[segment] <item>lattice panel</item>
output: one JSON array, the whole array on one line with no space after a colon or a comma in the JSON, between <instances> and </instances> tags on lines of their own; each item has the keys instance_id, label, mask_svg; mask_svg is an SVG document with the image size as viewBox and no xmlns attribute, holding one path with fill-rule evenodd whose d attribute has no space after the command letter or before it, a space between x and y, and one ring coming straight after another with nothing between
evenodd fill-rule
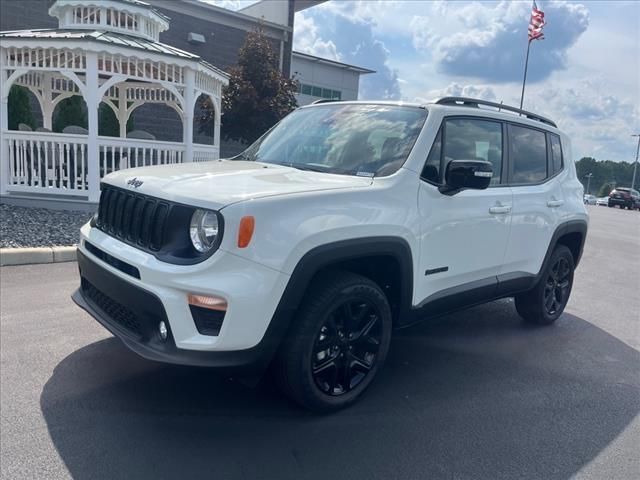
<instances>
[{"instance_id":1,"label":"lattice panel","mask_svg":"<svg viewBox=\"0 0 640 480\"><path fill-rule=\"evenodd\" d=\"M20 68L44 68L48 69L53 68L59 69L82 70L86 69L86 58L83 52L66 49L46 48L24 48L10 47L6 49L6 66Z\"/></svg>"},{"instance_id":2,"label":"lattice panel","mask_svg":"<svg viewBox=\"0 0 640 480\"><path fill-rule=\"evenodd\" d=\"M156 62L145 59L131 58L120 55L115 55L103 53L98 55L98 69L100 73L115 74L121 74L143 79L150 80L165 81L178 84L184 84L184 68L173 64L169 64L162 62Z\"/></svg>"},{"instance_id":3,"label":"lattice panel","mask_svg":"<svg viewBox=\"0 0 640 480\"><path fill-rule=\"evenodd\" d=\"M210 93L218 97L221 97L221 93L222 83L217 79L213 77L202 72L196 72L195 83L196 88L205 92Z\"/></svg>"}]
</instances>

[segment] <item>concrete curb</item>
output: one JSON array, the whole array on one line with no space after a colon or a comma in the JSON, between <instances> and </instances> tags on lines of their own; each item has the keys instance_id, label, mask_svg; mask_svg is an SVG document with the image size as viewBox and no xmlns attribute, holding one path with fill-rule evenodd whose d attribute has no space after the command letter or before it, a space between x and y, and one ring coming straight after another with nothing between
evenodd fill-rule
<instances>
[{"instance_id":1,"label":"concrete curb","mask_svg":"<svg viewBox=\"0 0 640 480\"><path fill-rule=\"evenodd\" d=\"M76 246L57 246L55 247L21 248L0 248L0 266L4 266L55 263L76 261Z\"/></svg>"}]
</instances>

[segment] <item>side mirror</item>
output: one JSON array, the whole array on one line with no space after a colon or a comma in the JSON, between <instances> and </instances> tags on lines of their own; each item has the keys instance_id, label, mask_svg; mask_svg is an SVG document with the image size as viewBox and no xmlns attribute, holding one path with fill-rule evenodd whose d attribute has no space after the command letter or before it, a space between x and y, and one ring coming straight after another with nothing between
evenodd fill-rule
<instances>
[{"instance_id":1,"label":"side mirror","mask_svg":"<svg viewBox=\"0 0 640 480\"><path fill-rule=\"evenodd\" d=\"M445 174L445 184L439 189L442 194L453 195L465 189L486 189L489 185L493 175L492 164L486 161L472 160L453 160L448 163Z\"/></svg>"}]
</instances>

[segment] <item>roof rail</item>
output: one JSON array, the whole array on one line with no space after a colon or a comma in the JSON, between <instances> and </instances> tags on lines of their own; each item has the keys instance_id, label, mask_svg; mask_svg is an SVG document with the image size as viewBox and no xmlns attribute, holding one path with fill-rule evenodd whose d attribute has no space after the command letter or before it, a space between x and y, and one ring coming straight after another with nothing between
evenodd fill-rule
<instances>
[{"instance_id":1,"label":"roof rail","mask_svg":"<svg viewBox=\"0 0 640 480\"><path fill-rule=\"evenodd\" d=\"M557 125L551 120L547 118L509 105L477 99L464 97L443 97L436 101L435 104L446 105L453 105L479 108L480 105L487 106L520 114L526 117L526 118L539 121L557 128Z\"/></svg>"},{"instance_id":2,"label":"roof rail","mask_svg":"<svg viewBox=\"0 0 640 480\"><path fill-rule=\"evenodd\" d=\"M321 99L314 101L310 104L312 105L326 103L334 102L340 100L334 99Z\"/></svg>"}]
</instances>

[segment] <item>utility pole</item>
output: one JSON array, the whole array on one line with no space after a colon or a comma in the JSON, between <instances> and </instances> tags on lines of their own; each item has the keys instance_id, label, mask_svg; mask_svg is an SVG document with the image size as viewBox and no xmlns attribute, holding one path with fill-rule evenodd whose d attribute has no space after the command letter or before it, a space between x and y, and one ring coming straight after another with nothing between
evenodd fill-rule
<instances>
[{"instance_id":1,"label":"utility pole","mask_svg":"<svg viewBox=\"0 0 640 480\"><path fill-rule=\"evenodd\" d=\"M637 147L633 173L631 188L634 189L635 184L636 174L638 163L638 159L640 151L640 134L633 134L630 136L634 137L638 137L638 145Z\"/></svg>"},{"instance_id":2,"label":"utility pole","mask_svg":"<svg viewBox=\"0 0 640 480\"><path fill-rule=\"evenodd\" d=\"M587 194L590 194L590 181L593 175L594 174L590 173L584 176L588 179L587 190Z\"/></svg>"}]
</instances>

